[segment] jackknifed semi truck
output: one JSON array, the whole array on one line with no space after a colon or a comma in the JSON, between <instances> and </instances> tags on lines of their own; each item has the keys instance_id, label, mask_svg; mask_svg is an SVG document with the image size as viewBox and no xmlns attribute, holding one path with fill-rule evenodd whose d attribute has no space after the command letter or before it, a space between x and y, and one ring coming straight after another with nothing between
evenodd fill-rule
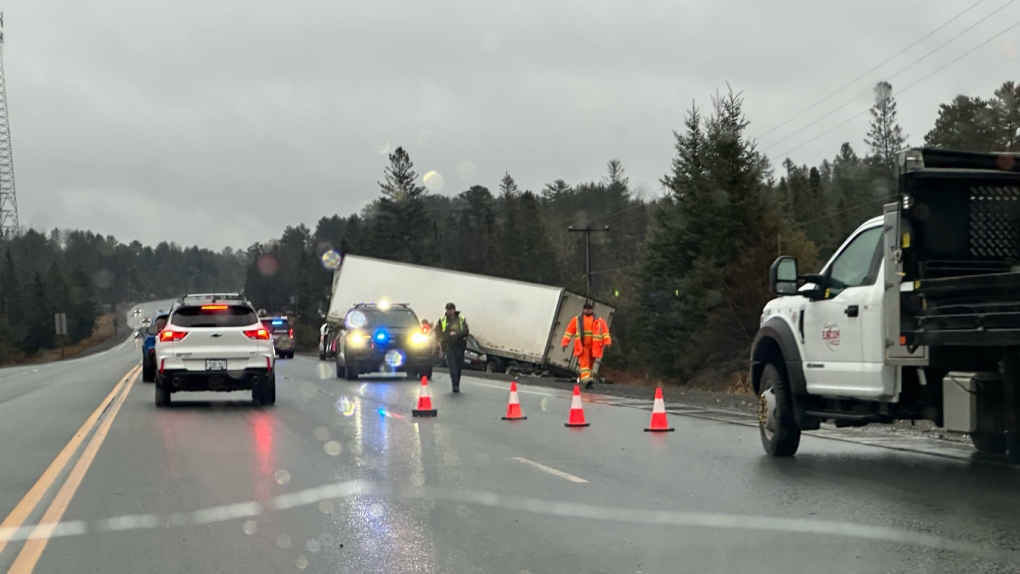
<instances>
[{"instance_id":1,"label":"jackknifed semi truck","mask_svg":"<svg viewBox=\"0 0 1020 574\"><path fill-rule=\"evenodd\" d=\"M486 371L496 372L544 374L575 377L579 370L570 345L565 351L560 344L568 322L582 314L585 296L562 288L482 275L364 257L348 255L343 257L340 267L334 271L331 299L326 317L327 325L319 357L329 355L329 325L341 326L349 309L359 303L407 304L419 318L435 323L443 316L446 304L452 302L467 320L471 333L487 357ZM611 328L616 308L592 299L595 314L604 318Z\"/></svg>"}]
</instances>

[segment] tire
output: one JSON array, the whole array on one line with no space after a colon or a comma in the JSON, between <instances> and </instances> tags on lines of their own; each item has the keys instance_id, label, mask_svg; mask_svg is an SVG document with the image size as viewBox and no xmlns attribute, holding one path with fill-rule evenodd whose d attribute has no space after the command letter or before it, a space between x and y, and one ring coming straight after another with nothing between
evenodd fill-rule
<instances>
[{"instance_id":1,"label":"tire","mask_svg":"<svg viewBox=\"0 0 1020 574\"><path fill-rule=\"evenodd\" d=\"M324 351L320 350L319 355L319 360L321 361L326 360L326 355Z\"/></svg>"},{"instance_id":2,"label":"tire","mask_svg":"<svg viewBox=\"0 0 1020 574\"><path fill-rule=\"evenodd\" d=\"M801 431L796 425L793 408L792 393L786 378L773 363L765 364L761 377L758 414L760 434L763 446L767 454L774 457L789 457L795 454L799 446ZM771 403L771 413L768 411Z\"/></svg>"},{"instance_id":3,"label":"tire","mask_svg":"<svg viewBox=\"0 0 1020 574\"><path fill-rule=\"evenodd\" d=\"M422 376L426 377L429 380L431 380L433 375L433 369L431 366L422 371L419 373L419 377Z\"/></svg>"},{"instance_id":4,"label":"tire","mask_svg":"<svg viewBox=\"0 0 1020 574\"><path fill-rule=\"evenodd\" d=\"M354 381L358 379L359 374L349 363L348 365L345 360L344 371L344 378L349 381Z\"/></svg>"},{"instance_id":5,"label":"tire","mask_svg":"<svg viewBox=\"0 0 1020 574\"><path fill-rule=\"evenodd\" d=\"M289 359L293 359L294 357L294 351L292 351L288 353L288 357Z\"/></svg>"},{"instance_id":6,"label":"tire","mask_svg":"<svg viewBox=\"0 0 1020 574\"><path fill-rule=\"evenodd\" d=\"M495 361L488 361L484 370L488 373L497 373L499 370L499 364Z\"/></svg>"},{"instance_id":7,"label":"tire","mask_svg":"<svg viewBox=\"0 0 1020 574\"><path fill-rule=\"evenodd\" d=\"M258 404L264 406L275 405L276 396L275 373L267 379L259 383L253 390L253 400Z\"/></svg>"},{"instance_id":8,"label":"tire","mask_svg":"<svg viewBox=\"0 0 1020 574\"><path fill-rule=\"evenodd\" d=\"M336 378L345 378L346 374L346 369L340 364L339 360L335 360L335 372Z\"/></svg>"},{"instance_id":9,"label":"tire","mask_svg":"<svg viewBox=\"0 0 1020 574\"><path fill-rule=\"evenodd\" d=\"M165 387L163 383L157 380L155 386L155 407L168 407L171 403L171 392Z\"/></svg>"},{"instance_id":10,"label":"tire","mask_svg":"<svg viewBox=\"0 0 1020 574\"><path fill-rule=\"evenodd\" d=\"M971 434L972 443L979 452L987 454L1004 454L1007 449L1007 442L1005 433L1001 432L996 433L980 431L977 431Z\"/></svg>"},{"instance_id":11,"label":"tire","mask_svg":"<svg viewBox=\"0 0 1020 574\"><path fill-rule=\"evenodd\" d=\"M143 383L151 383L155 381L155 367L145 367L143 366L141 379Z\"/></svg>"}]
</instances>

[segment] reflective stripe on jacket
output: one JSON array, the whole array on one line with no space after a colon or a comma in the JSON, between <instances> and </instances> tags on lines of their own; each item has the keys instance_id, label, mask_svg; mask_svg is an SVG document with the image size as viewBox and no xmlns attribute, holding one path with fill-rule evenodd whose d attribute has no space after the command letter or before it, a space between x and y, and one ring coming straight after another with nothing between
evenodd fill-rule
<instances>
[{"instance_id":1,"label":"reflective stripe on jacket","mask_svg":"<svg viewBox=\"0 0 1020 574\"><path fill-rule=\"evenodd\" d=\"M574 345L573 356L581 356L584 347L590 347L593 358L602 358L604 346L612 345L612 342L607 324L603 319L581 315L568 323L561 345L566 347L573 339Z\"/></svg>"}]
</instances>

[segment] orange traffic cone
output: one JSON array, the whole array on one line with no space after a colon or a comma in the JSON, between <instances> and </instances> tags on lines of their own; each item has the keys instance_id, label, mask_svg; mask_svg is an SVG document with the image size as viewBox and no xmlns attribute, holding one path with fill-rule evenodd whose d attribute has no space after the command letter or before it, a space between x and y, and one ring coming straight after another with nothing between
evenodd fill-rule
<instances>
[{"instance_id":1,"label":"orange traffic cone","mask_svg":"<svg viewBox=\"0 0 1020 574\"><path fill-rule=\"evenodd\" d=\"M516 381L512 381L510 389L510 393L506 416L502 417L502 420L525 420L528 418L523 415L519 401Z\"/></svg>"},{"instance_id":2,"label":"orange traffic cone","mask_svg":"<svg viewBox=\"0 0 1020 574\"><path fill-rule=\"evenodd\" d=\"M564 426L571 427L584 427L591 425L585 421L580 392L580 386L575 383L571 404L571 408L568 421Z\"/></svg>"},{"instance_id":3,"label":"orange traffic cone","mask_svg":"<svg viewBox=\"0 0 1020 574\"><path fill-rule=\"evenodd\" d=\"M645 432L668 432L675 431L675 428L669 427L667 421L667 417L661 387L657 387L655 394L650 424L650 427L645 429Z\"/></svg>"},{"instance_id":4,"label":"orange traffic cone","mask_svg":"<svg viewBox=\"0 0 1020 574\"><path fill-rule=\"evenodd\" d=\"M431 416L437 416L437 410L433 407L427 383L427 377L423 376L422 379L419 399L418 401L417 408L412 411L412 416L418 417Z\"/></svg>"}]
</instances>

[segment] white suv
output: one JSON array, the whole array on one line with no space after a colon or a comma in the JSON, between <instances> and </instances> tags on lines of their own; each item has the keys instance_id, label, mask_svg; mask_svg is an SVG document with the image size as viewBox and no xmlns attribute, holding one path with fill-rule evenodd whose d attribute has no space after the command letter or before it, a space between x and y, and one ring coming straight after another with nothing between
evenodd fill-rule
<instances>
[{"instance_id":1,"label":"white suv","mask_svg":"<svg viewBox=\"0 0 1020 574\"><path fill-rule=\"evenodd\" d=\"M157 406L168 406L171 401L171 393L179 391L227 391L251 390L254 402L264 405L275 404L275 352L271 332L261 323L253 306L238 293L185 295L175 303L165 326L161 331L155 332L155 326L150 327L150 333L156 335L155 360L157 371L155 389L155 402Z\"/></svg>"}]
</instances>

